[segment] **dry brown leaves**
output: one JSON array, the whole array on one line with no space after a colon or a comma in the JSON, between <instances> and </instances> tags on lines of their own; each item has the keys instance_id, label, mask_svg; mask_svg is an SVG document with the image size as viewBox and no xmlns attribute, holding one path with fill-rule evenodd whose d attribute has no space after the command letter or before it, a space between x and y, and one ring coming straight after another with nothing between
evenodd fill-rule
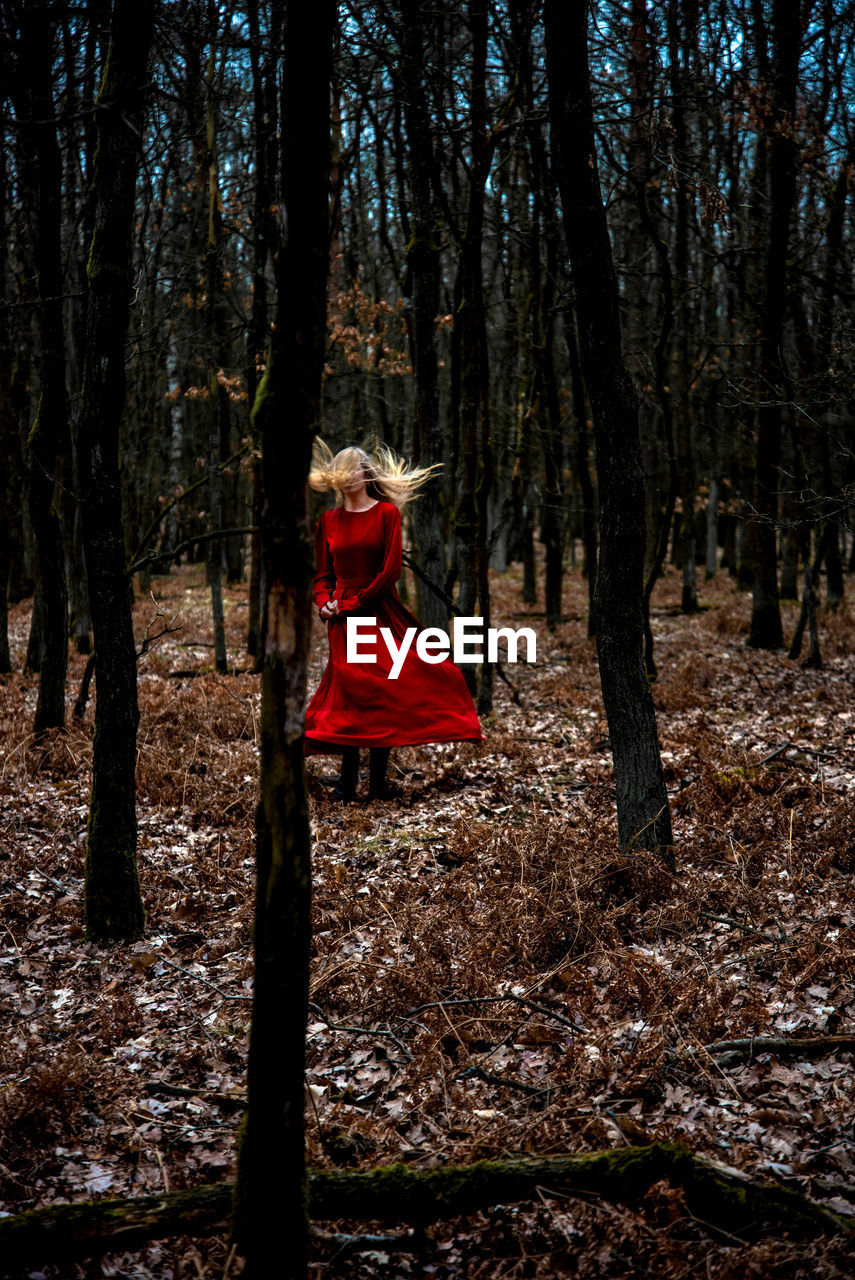
<instances>
[{"instance_id":1,"label":"dry brown leaves","mask_svg":"<svg viewBox=\"0 0 855 1280\"><path fill-rule=\"evenodd\" d=\"M509 669L522 706L500 682L484 746L448 745L395 752L401 800L341 807L329 798L335 760L309 761L315 843L315 930L307 1108L311 1161L363 1167L398 1158L424 1165L524 1151L554 1152L673 1137L696 1149L855 1211L855 1138L851 1056L750 1055L726 1070L701 1048L719 1039L854 1032L855 711L851 616L845 608L823 620L824 672L744 648L749 602L722 577L702 593L709 608L689 619L678 614L679 583L667 577L655 599L660 735L678 842L679 875L673 881L655 859L617 854L610 753L592 643L585 638L583 582L569 575L566 621L553 637L521 609L515 573L495 582L499 623L539 627L538 665ZM231 1175L242 1094L251 976L250 940L259 694L256 676L214 677L207 598L193 570L155 581L163 606L184 623L141 664L139 756L140 870L149 922L144 943L105 952L82 940L82 884L92 716L37 751L28 736L37 680L17 673L1 688L0 875L3 899L0 1173L5 1212L59 1200L171 1190ZM716 1241L688 1216L680 1194L660 1186L640 1210L555 1200L436 1225L414 1254L371 1245L318 1244L317 1276L690 1276L846 1275L845 1254L835 1245ZM63 1275L238 1276L224 1241L175 1241ZM227 628L233 662L244 665L245 590L228 591ZM14 654L21 663L29 617L22 606L13 611ZM326 659L320 631L312 667L316 681ZM150 600L136 606L140 636L153 610ZM69 706L85 660L72 659Z\"/></svg>"}]
</instances>

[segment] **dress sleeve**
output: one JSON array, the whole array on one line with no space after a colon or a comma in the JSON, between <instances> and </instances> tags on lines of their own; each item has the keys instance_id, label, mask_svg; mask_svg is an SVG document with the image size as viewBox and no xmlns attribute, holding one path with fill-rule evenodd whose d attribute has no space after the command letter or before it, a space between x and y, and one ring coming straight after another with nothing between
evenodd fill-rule
<instances>
[{"instance_id":1,"label":"dress sleeve","mask_svg":"<svg viewBox=\"0 0 855 1280\"><path fill-rule=\"evenodd\" d=\"M335 590L336 580L333 568L332 557L327 539L325 520L322 515L317 524L315 539L315 563L316 569L313 594L318 610L331 599Z\"/></svg>"},{"instance_id":2,"label":"dress sleeve","mask_svg":"<svg viewBox=\"0 0 855 1280\"><path fill-rule=\"evenodd\" d=\"M401 516L399 510L390 503L383 511L383 528L385 547L383 562L379 571L371 582L349 599L339 601L339 613L346 613L362 609L390 591L394 587L400 576L402 568L402 535Z\"/></svg>"}]
</instances>

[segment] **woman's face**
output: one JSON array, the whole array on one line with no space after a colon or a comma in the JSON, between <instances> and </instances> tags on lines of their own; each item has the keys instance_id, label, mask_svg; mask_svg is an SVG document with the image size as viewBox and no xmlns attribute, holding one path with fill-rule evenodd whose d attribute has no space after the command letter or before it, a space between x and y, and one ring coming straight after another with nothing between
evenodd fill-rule
<instances>
[{"instance_id":1,"label":"woman's face","mask_svg":"<svg viewBox=\"0 0 855 1280\"><path fill-rule=\"evenodd\" d=\"M360 467L354 471L345 491L351 494L360 492L366 488L366 478L363 469Z\"/></svg>"}]
</instances>

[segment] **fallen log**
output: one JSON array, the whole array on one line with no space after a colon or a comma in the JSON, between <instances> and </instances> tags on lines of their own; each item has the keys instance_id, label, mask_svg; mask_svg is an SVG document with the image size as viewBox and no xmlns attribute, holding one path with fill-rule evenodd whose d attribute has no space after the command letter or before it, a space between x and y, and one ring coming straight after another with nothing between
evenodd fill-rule
<instances>
[{"instance_id":1,"label":"fallen log","mask_svg":"<svg viewBox=\"0 0 855 1280\"><path fill-rule=\"evenodd\" d=\"M592 1195L636 1205L653 1185L663 1179L684 1190L688 1209L702 1223L748 1239L763 1233L782 1232L803 1237L852 1231L853 1223L796 1191L754 1179L750 1175L691 1153L682 1143L657 1143L579 1155L481 1161L470 1165L420 1170L401 1164L365 1171L313 1170L310 1180L310 1215L315 1219L356 1219L407 1222L419 1225L533 1197L544 1192L555 1196ZM153 1240L177 1235L200 1236L229 1231L233 1185L225 1183L159 1196L50 1206L0 1220L0 1264L3 1268L137 1250Z\"/></svg>"}]
</instances>

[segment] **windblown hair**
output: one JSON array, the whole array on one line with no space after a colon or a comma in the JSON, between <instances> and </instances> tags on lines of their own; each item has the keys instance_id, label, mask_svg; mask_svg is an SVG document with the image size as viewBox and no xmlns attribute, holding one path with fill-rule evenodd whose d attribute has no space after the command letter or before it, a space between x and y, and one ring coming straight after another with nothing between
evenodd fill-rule
<instances>
[{"instance_id":1,"label":"windblown hair","mask_svg":"<svg viewBox=\"0 0 855 1280\"><path fill-rule=\"evenodd\" d=\"M337 506L343 506L345 492L357 471L362 470L366 480L367 493L370 497L391 502L400 509L418 496L418 492L440 467L440 463L424 468L411 468L385 445L378 445L369 452L359 447L348 447L334 455L324 441L317 439L314 444L311 469L308 477L310 486L318 492L335 491Z\"/></svg>"}]
</instances>

